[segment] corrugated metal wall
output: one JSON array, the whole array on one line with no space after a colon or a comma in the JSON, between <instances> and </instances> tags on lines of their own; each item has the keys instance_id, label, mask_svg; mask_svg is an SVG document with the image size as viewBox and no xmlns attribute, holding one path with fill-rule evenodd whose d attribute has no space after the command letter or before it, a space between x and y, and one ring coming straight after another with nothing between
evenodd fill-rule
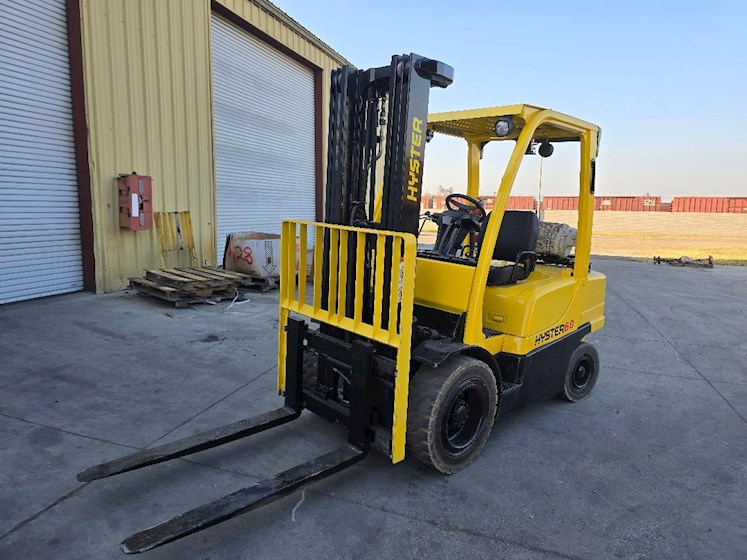
<instances>
[{"instance_id":1,"label":"corrugated metal wall","mask_svg":"<svg viewBox=\"0 0 747 560\"><path fill-rule=\"evenodd\" d=\"M298 31L285 23L282 19L288 19L279 17L277 9L271 10L268 2L247 0L215 0L220 4L275 40L279 42L318 68L322 70L321 90L322 94L322 159L325 171L322 177L326 177L328 116L329 94L331 83L331 71L342 65L345 61L332 56Z\"/></svg>"},{"instance_id":2,"label":"corrugated metal wall","mask_svg":"<svg viewBox=\"0 0 747 560\"><path fill-rule=\"evenodd\" d=\"M187 210L191 212L200 262L215 262L215 189L211 93L210 28L211 6L209 0L81 0L86 106L95 234L97 291L110 291L124 288L129 277L142 274L142 269L159 265L154 232L131 232L118 226L116 179L118 174L135 171L154 177L153 207L155 211ZM258 0L234 0L219 2L254 26L322 69L322 136L326 140L329 71L340 63L269 12L271 6Z\"/></svg>"},{"instance_id":3,"label":"corrugated metal wall","mask_svg":"<svg viewBox=\"0 0 747 560\"><path fill-rule=\"evenodd\" d=\"M600 211L658 212L665 211L670 211L671 205L661 202L661 196L645 195L647 196L597 196L595 199L595 210ZM542 201L543 209L550 210L578 210L578 197L574 196L545 196Z\"/></svg>"},{"instance_id":4,"label":"corrugated metal wall","mask_svg":"<svg viewBox=\"0 0 747 560\"><path fill-rule=\"evenodd\" d=\"M672 212L678 212L715 213L747 213L747 197L674 197L672 201Z\"/></svg>"},{"instance_id":5,"label":"corrugated metal wall","mask_svg":"<svg viewBox=\"0 0 747 560\"><path fill-rule=\"evenodd\" d=\"M142 269L159 265L154 231L136 232L119 228L116 175L133 171L153 177L153 206L156 211L190 210L200 259L214 260L214 192L212 126L210 89L209 3L201 0L82 0L85 89L96 250L96 282L98 291L118 290L127 284L128 277L142 274Z\"/></svg>"},{"instance_id":6,"label":"corrugated metal wall","mask_svg":"<svg viewBox=\"0 0 747 560\"><path fill-rule=\"evenodd\" d=\"M216 172L218 252L222 253L228 233L250 230L280 234L282 220L287 218L313 220L316 216L316 171L315 78L312 70L215 13L211 27L213 82L215 157Z\"/></svg>"},{"instance_id":7,"label":"corrugated metal wall","mask_svg":"<svg viewBox=\"0 0 747 560\"><path fill-rule=\"evenodd\" d=\"M532 196L510 196L505 209L512 210L534 210L536 206L536 199ZM426 194L421 196L421 208L426 209L433 209L442 210L446 208L445 200L447 195L430 195ZM493 195L480 195L479 198L485 209L489 211L493 209L496 197Z\"/></svg>"},{"instance_id":8,"label":"corrugated metal wall","mask_svg":"<svg viewBox=\"0 0 747 560\"><path fill-rule=\"evenodd\" d=\"M0 92L0 304L43 296L81 290L83 286L78 194L76 173L65 4L60 0L43 4L0 2L0 71L3 77Z\"/></svg>"}]
</instances>

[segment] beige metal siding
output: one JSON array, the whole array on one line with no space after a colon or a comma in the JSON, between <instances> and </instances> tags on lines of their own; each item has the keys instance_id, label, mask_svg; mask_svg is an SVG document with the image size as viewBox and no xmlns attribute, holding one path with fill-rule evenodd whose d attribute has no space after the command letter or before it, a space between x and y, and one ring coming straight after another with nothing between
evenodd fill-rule
<instances>
[{"instance_id":1,"label":"beige metal siding","mask_svg":"<svg viewBox=\"0 0 747 560\"><path fill-rule=\"evenodd\" d=\"M102 291L116 290L126 285L128 277L141 274L142 268L156 266L158 261L155 237L152 231L136 232L119 228L116 175L134 171L154 177L153 206L156 211L191 211L199 258L214 258L213 224L214 204L210 86L209 5L201 0L82 0L86 108L88 126L95 236L97 290Z\"/></svg>"},{"instance_id":2,"label":"beige metal siding","mask_svg":"<svg viewBox=\"0 0 747 560\"><path fill-rule=\"evenodd\" d=\"M97 291L119 290L127 284L128 277L141 274L143 268L158 266L158 257L154 232L134 232L118 227L116 175L134 171L154 177L153 205L155 211L187 210L191 212L200 262L216 262L215 206L210 51L210 25L211 9L209 0L81 0L86 108L88 126L96 256ZM268 11L274 8L265 1L233 0L219 3L322 70L322 109L323 147L326 142L328 94L331 70L344 61L324 51L313 38L308 39ZM326 162L326 147L322 162Z\"/></svg>"}]
</instances>

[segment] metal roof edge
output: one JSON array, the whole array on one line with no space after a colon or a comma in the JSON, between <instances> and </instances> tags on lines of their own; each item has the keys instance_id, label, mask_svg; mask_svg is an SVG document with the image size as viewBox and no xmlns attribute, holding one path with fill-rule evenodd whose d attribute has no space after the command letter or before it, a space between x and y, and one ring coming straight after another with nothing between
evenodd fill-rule
<instances>
[{"instance_id":1,"label":"metal roof edge","mask_svg":"<svg viewBox=\"0 0 747 560\"><path fill-rule=\"evenodd\" d=\"M344 65L355 66L344 57L284 11L268 0L251 0L252 2L279 19L280 21L303 37L332 58Z\"/></svg>"}]
</instances>

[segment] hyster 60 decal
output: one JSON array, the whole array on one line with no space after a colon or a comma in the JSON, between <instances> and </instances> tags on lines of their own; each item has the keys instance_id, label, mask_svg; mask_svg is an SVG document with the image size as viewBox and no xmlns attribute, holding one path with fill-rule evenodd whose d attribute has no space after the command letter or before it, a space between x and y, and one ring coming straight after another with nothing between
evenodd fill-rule
<instances>
[{"instance_id":1,"label":"hyster 60 decal","mask_svg":"<svg viewBox=\"0 0 747 560\"><path fill-rule=\"evenodd\" d=\"M535 338L535 346L542 344L551 340L569 331L573 330L574 326L574 321L572 320L562 324L558 325L539 334Z\"/></svg>"}]
</instances>

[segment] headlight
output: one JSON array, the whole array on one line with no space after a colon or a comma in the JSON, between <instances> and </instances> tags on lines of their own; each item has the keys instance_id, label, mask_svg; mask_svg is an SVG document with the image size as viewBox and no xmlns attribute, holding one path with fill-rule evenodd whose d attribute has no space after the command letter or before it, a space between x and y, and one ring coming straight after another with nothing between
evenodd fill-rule
<instances>
[{"instance_id":1,"label":"headlight","mask_svg":"<svg viewBox=\"0 0 747 560\"><path fill-rule=\"evenodd\" d=\"M495 122L494 129L496 136L501 138L510 135L515 129L513 121L510 117L501 117Z\"/></svg>"}]
</instances>

